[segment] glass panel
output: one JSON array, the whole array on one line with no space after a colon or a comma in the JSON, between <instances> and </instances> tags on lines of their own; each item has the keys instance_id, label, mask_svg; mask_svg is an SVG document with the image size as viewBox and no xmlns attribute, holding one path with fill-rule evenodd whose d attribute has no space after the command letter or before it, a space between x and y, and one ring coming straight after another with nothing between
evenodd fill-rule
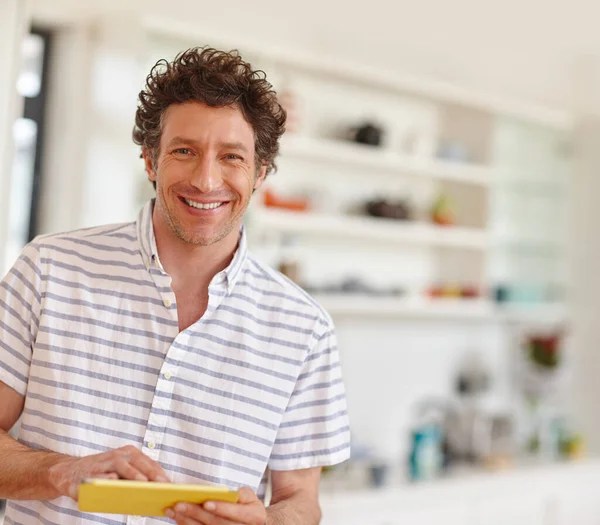
<instances>
[{"instance_id":1,"label":"glass panel","mask_svg":"<svg viewBox=\"0 0 600 525\"><path fill-rule=\"evenodd\" d=\"M34 169L38 132L38 127L35 121L30 119L18 118L14 124L13 130L15 149L15 157L13 162L10 187L11 197L9 203L9 217L7 250L4 262L6 268L11 266L28 240L33 186ZM41 91L44 51L44 40L40 35L30 34L25 37L22 46L22 55L23 59L21 72L17 80L17 89L21 96L28 98L37 97Z\"/></svg>"},{"instance_id":2,"label":"glass panel","mask_svg":"<svg viewBox=\"0 0 600 525\"><path fill-rule=\"evenodd\" d=\"M13 264L28 239L29 223L31 208L31 198L33 186L33 175L37 136L37 125L33 120L21 118L15 122L13 129L16 152L12 169L11 192L9 216L9 236L5 264L7 268Z\"/></svg>"},{"instance_id":3,"label":"glass panel","mask_svg":"<svg viewBox=\"0 0 600 525\"><path fill-rule=\"evenodd\" d=\"M491 266L492 280L506 288L503 293L506 298L521 302L553 301L560 298L565 286L564 262L566 247L567 229L569 158L566 138L562 133L507 118L498 118L496 125L492 155L494 165L499 168L492 194L492 208L491 225L495 240L495 249L492 255Z\"/></svg>"}]
</instances>

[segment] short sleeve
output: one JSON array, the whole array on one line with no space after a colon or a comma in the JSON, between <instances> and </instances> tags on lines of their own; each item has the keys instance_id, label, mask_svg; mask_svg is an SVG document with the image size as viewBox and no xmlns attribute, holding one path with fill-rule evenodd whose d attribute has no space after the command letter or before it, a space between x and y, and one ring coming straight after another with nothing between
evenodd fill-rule
<instances>
[{"instance_id":1,"label":"short sleeve","mask_svg":"<svg viewBox=\"0 0 600 525\"><path fill-rule=\"evenodd\" d=\"M274 470L292 470L333 465L347 460L350 455L350 435L346 396L335 333L334 326L330 323L325 332L318 338L315 346L307 355L281 423L269 462L269 469Z\"/></svg>"},{"instance_id":2,"label":"short sleeve","mask_svg":"<svg viewBox=\"0 0 600 525\"><path fill-rule=\"evenodd\" d=\"M0 380L22 395L26 394L33 344L37 336L41 304L41 271L39 267L39 260L38 249L33 244L29 244L24 249L14 265L0 283Z\"/></svg>"}]
</instances>

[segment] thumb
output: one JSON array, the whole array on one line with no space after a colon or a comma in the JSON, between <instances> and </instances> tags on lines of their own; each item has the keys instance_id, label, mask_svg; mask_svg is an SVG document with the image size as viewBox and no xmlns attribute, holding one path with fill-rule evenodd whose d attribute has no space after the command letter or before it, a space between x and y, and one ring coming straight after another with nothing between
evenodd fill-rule
<instances>
[{"instance_id":1,"label":"thumb","mask_svg":"<svg viewBox=\"0 0 600 525\"><path fill-rule=\"evenodd\" d=\"M78 500L79 484L74 482L70 484L68 490L68 496L73 500L77 502Z\"/></svg>"},{"instance_id":2,"label":"thumb","mask_svg":"<svg viewBox=\"0 0 600 525\"><path fill-rule=\"evenodd\" d=\"M243 504L249 504L254 502L258 499L254 491L248 487L241 487L238 492L239 496L238 503Z\"/></svg>"}]
</instances>

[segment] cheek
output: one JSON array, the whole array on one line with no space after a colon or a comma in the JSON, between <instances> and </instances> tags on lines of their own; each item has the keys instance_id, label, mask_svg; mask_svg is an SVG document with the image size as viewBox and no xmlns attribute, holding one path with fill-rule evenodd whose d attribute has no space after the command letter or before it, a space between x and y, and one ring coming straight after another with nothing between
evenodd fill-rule
<instances>
[{"instance_id":1,"label":"cheek","mask_svg":"<svg viewBox=\"0 0 600 525\"><path fill-rule=\"evenodd\" d=\"M230 184L236 193L241 196L244 200L248 199L251 195L254 188L255 181L255 177L247 173L238 173L230 179Z\"/></svg>"}]
</instances>

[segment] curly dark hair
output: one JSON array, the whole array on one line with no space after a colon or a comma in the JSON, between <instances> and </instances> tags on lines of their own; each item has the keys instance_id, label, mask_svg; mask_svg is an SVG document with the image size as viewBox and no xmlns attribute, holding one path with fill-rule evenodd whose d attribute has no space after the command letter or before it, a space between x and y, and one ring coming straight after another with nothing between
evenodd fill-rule
<instances>
[{"instance_id":1,"label":"curly dark hair","mask_svg":"<svg viewBox=\"0 0 600 525\"><path fill-rule=\"evenodd\" d=\"M207 47L195 47L178 54L172 62L161 59L154 65L146 79L146 87L139 94L139 103L135 118L135 124L132 135L133 141L151 154L153 161L157 159L162 129L162 118L169 105L187 102L201 102L211 107L238 106L253 129L255 138L256 164L260 166L266 165L267 175L276 168L275 159L279 151L279 139L285 130L286 112L278 102L276 93L262 70L252 70L251 65L243 60L237 50L226 52Z\"/></svg>"}]
</instances>

